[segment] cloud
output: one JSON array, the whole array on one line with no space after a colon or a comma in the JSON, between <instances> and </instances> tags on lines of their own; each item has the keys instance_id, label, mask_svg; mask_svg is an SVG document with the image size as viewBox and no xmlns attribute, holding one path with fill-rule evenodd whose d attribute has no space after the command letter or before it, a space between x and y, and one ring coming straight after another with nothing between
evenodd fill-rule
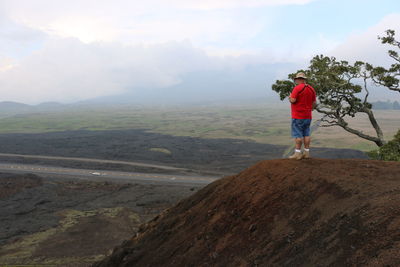
<instances>
[{"instance_id":1,"label":"cloud","mask_svg":"<svg viewBox=\"0 0 400 267\"><path fill-rule=\"evenodd\" d=\"M228 89L237 96L241 94L257 97L261 95L267 95L264 91L270 91L266 84L273 81L274 75L278 70L272 63L268 63L268 56L258 56L222 57L210 56L203 50L195 47L188 41L163 43L151 45L126 45L115 42L100 42L87 44L73 38L49 39L42 48L26 58L12 64L4 59L4 64L0 66L0 91L3 100L7 100L28 103L37 103L48 101L71 102L105 96L109 96L121 94L138 95L144 95L156 92L158 98L168 96L174 89L176 94L185 95L186 100L194 100L196 95L202 95L203 100L216 95L226 95ZM253 93L246 94L246 90Z\"/></svg>"},{"instance_id":2,"label":"cloud","mask_svg":"<svg viewBox=\"0 0 400 267\"><path fill-rule=\"evenodd\" d=\"M346 60L352 62L359 60L361 61L370 63L376 66L383 66L388 67L395 62L388 56L387 52L389 49L396 50L393 46L382 44L380 40L378 40L378 36L385 36L385 31L388 29L392 29L396 31L396 39L400 40L400 14L390 14L383 18L375 25L362 32L355 33L350 36L342 43L330 51L327 55L334 56L339 60ZM371 92L370 99L375 100L385 100L389 99L394 100L400 100L400 95L396 92L380 87L376 88L371 84L372 88Z\"/></svg>"},{"instance_id":3,"label":"cloud","mask_svg":"<svg viewBox=\"0 0 400 267\"><path fill-rule=\"evenodd\" d=\"M268 6L291 5L302 5L307 4L315 0L249 0L245 1L239 0L221 0L217 1L213 0L194 1L182 0L172 0L168 2L178 8L184 8L205 10L216 9L225 9L234 8L253 7ZM161 1L152 1L154 2L158 2L159 5Z\"/></svg>"},{"instance_id":4,"label":"cloud","mask_svg":"<svg viewBox=\"0 0 400 267\"><path fill-rule=\"evenodd\" d=\"M138 1L118 0L113 2L104 0L66 1L42 0L0 0L0 91L3 99L32 103L47 101L70 102L98 97L106 97L119 94L137 95L141 94L156 95L162 98L172 94L201 99L218 95L222 98L229 95L234 95L239 98L243 95L261 96L270 94L269 84L276 79L286 78L286 74L294 71L301 65L306 65L310 57L316 53L324 53L328 50L340 59L360 59L373 62L387 62L386 49L375 37L388 28L400 25L399 13L388 16L365 32L355 33L341 45L327 32L300 42L283 37L291 32L283 31L282 35L267 35L277 16L268 8L258 13L253 11L259 8L280 5L307 5L311 0L254 0L188 1L178 0L164 1L158 0Z\"/></svg>"},{"instance_id":5,"label":"cloud","mask_svg":"<svg viewBox=\"0 0 400 267\"><path fill-rule=\"evenodd\" d=\"M359 60L371 63L377 65L382 65L387 66L392 63L392 59L387 54L387 50L394 49L387 45L383 45L379 39L378 41L378 36L385 36L385 31L388 29L394 29L396 32L396 38L400 40L400 14L391 14L384 17L380 22L373 26L362 32L355 33L349 36L349 38L332 50L329 54L335 56L339 59L353 61Z\"/></svg>"},{"instance_id":6,"label":"cloud","mask_svg":"<svg viewBox=\"0 0 400 267\"><path fill-rule=\"evenodd\" d=\"M203 88L211 93L221 89L234 74L242 78L247 66L274 62L268 52L250 56L243 54L243 50L234 48L241 45L241 40L251 38L261 30L263 24L247 14L235 11L224 12L203 12L204 6L196 8L196 2L173 0L167 8L168 12L161 10L166 1L135 2L121 0L116 3L107 1L46 1L40 0L36 2L22 1L2 1L7 4L0 16L5 22L6 35L2 36L0 30L0 46L15 49L19 46L27 50L23 54L20 49L0 55L0 90L3 100L17 101L27 103L37 103L47 101L72 102L81 100L127 93L143 93L156 91L165 96L169 90L182 84L185 88L180 87L178 91L190 96L201 87L193 86L202 79L215 79L216 81L206 81L210 88ZM209 9L230 8L243 7L244 3L224 1L213 7L211 1L206 2ZM211 56L203 47L212 47L214 54L223 54L227 46L233 44L232 51L242 56ZM174 9L185 8L195 10L181 13ZM261 1L263 5L278 3L271 1ZM260 91L266 89L262 82ZM247 5L256 5L251 0ZM205 45L199 46L202 41Z\"/></svg>"},{"instance_id":7,"label":"cloud","mask_svg":"<svg viewBox=\"0 0 400 267\"><path fill-rule=\"evenodd\" d=\"M161 88L171 86L180 82L179 75L188 72L204 68L210 69L215 68L204 52L191 46L189 42L178 43L174 42L149 46L127 46L116 43L99 43L85 44L76 39L70 38L66 39L53 39L47 42L43 48L14 65L10 64L9 60L3 59L2 69L0 73L0 91L3 99L26 102L59 101L73 101L114 94L130 90L136 90L146 88Z\"/></svg>"},{"instance_id":8,"label":"cloud","mask_svg":"<svg viewBox=\"0 0 400 267\"><path fill-rule=\"evenodd\" d=\"M4 56L0 56L0 74L3 70L4 71L8 70L14 67L14 60L11 58Z\"/></svg>"},{"instance_id":9,"label":"cloud","mask_svg":"<svg viewBox=\"0 0 400 267\"><path fill-rule=\"evenodd\" d=\"M221 9L230 9L250 7L275 6L298 5L306 5L317 0L249 0L245 1L239 0L204 0L200 1L194 0L149 0L145 1L133 0L116 0L111 2L107 0L71 0L67 2L58 0L35 0L34 2L30 0L2 0L2 6L10 11L25 15L34 13L36 14L51 10L52 14L47 14L47 17L59 17L60 15L77 14L83 13L88 14L103 15L108 14L110 15L131 13L131 15L135 15L147 13L164 9L180 9L204 10ZM26 7L21 11L21 6Z\"/></svg>"},{"instance_id":10,"label":"cloud","mask_svg":"<svg viewBox=\"0 0 400 267\"><path fill-rule=\"evenodd\" d=\"M99 0L87 0L83 1L77 0L64 1L46 0L3 0L5 15L17 22L39 30L50 35L56 35L63 38L70 37L77 38L86 43L97 41L117 41L125 43L151 43L175 40L189 39L198 45L215 47L216 42L229 43L233 46L239 47L241 40L249 40L262 30L266 28L275 15L272 11L266 10L263 15L255 16L249 9L253 10L259 7L266 7L286 5L302 5L307 4L316 0L250 0L246 1L236 0L205 0L201 1L191 0L152 0L142 1L120 0L113 1Z\"/></svg>"},{"instance_id":11,"label":"cloud","mask_svg":"<svg viewBox=\"0 0 400 267\"><path fill-rule=\"evenodd\" d=\"M25 25L17 23L5 17L0 17L0 57L10 57L19 58L29 54L41 43L47 38L46 34L36 29L31 28Z\"/></svg>"}]
</instances>

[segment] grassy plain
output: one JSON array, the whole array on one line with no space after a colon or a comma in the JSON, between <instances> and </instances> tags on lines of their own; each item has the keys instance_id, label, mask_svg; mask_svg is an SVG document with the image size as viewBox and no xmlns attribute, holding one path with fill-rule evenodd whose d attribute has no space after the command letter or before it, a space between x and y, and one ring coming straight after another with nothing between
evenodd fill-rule
<instances>
[{"instance_id":1,"label":"grassy plain","mask_svg":"<svg viewBox=\"0 0 400 267\"><path fill-rule=\"evenodd\" d=\"M147 129L152 132L181 136L189 136L205 138L230 138L251 140L262 143L285 145L291 144L290 131L290 113L288 107L283 105L256 104L252 105L210 106L144 108L126 106L86 107L47 113L22 114L0 119L0 133L34 133L73 130L95 130ZM316 147L350 148L366 151L376 148L374 144L351 134L338 127L320 128L313 133L313 142ZM377 110L375 113L387 139L391 139L400 126L399 112L394 110ZM374 134L366 117L360 116L351 120L350 125L365 132ZM315 119L321 117L314 113Z\"/></svg>"}]
</instances>

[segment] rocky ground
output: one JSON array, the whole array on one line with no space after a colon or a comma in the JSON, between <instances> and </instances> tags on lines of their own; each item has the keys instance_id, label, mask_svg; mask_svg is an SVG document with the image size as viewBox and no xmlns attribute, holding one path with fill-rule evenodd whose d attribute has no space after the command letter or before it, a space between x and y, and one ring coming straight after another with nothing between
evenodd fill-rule
<instances>
[{"instance_id":1,"label":"rocky ground","mask_svg":"<svg viewBox=\"0 0 400 267\"><path fill-rule=\"evenodd\" d=\"M139 228L138 233L114 249L111 255L93 265L94 267L136 266L310 266L400 266L400 163L362 160L335 160L313 159L299 161L286 159L263 161L233 176L224 177L206 186L193 195L181 201Z\"/></svg>"},{"instance_id":2,"label":"rocky ground","mask_svg":"<svg viewBox=\"0 0 400 267\"><path fill-rule=\"evenodd\" d=\"M90 263L103 257L115 246L136 233L139 225L149 220L178 201L196 192L201 187L197 185L190 186L161 184L154 183L144 184L122 182L101 182L68 178L61 178L41 177L31 174L14 174L0 173L0 266L9 265L33 264L51 266L89 266Z\"/></svg>"},{"instance_id":3,"label":"rocky ground","mask_svg":"<svg viewBox=\"0 0 400 267\"><path fill-rule=\"evenodd\" d=\"M232 139L210 139L168 135L149 132L143 129L135 129L131 130L97 131L72 131L32 134L0 134L0 153L38 155L120 160L159 164L184 168L207 174L234 174L262 160L281 158L287 147L269 144L262 144L251 141ZM105 169L142 172L146 171L155 172L158 170L146 170L142 168L109 164L100 164L76 162L72 161L47 160L0 157L0 162L11 162L32 164L60 166L78 168ZM321 158L368 158L362 151L347 149L312 148L313 156Z\"/></svg>"},{"instance_id":4,"label":"rocky ground","mask_svg":"<svg viewBox=\"0 0 400 267\"><path fill-rule=\"evenodd\" d=\"M26 174L14 174L0 173L0 266L7 264L28 264L64 266L87 266L111 253L113 248L132 236L136 235L139 225L150 220L179 201L197 192L203 186L197 185L177 185L152 183L102 182L91 180L81 180L73 177L67 178ZM0 134L0 153L24 154L120 160L167 165L184 168L199 174L217 174L221 176L237 173L257 162L267 159L281 158L287 147L281 146L261 144L249 141L230 139L208 139L171 136L148 132L144 130L117 130L113 131L75 131L33 134ZM20 157L7 157L1 156L0 163L21 163L101 170L112 170L136 172L169 172L155 168L115 164L86 163L70 160L32 159ZM366 158L365 154L357 150L313 148L312 155L316 157L331 158Z\"/></svg>"}]
</instances>

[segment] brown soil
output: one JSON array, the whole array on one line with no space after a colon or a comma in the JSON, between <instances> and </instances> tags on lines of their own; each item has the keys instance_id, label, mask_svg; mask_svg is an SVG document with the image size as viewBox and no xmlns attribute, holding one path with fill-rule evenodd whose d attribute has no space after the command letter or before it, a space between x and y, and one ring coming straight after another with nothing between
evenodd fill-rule
<instances>
[{"instance_id":1,"label":"brown soil","mask_svg":"<svg viewBox=\"0 0 400 267\"><path fill-rule=\"evenodd\" d=\"M205 187L140 227L137 235L114 249L114 253L92 266L302 266L400 266L400 163L362 160L332 160L314 159L298 161L284 159L278 160L262 161L236 175L222 178Z\"/></svg>"}]
</instances>

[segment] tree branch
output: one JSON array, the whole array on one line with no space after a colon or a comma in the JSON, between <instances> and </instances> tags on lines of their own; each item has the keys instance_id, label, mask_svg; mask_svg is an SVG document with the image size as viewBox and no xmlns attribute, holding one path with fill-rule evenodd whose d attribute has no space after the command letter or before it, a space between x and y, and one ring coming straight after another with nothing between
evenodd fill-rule
<instances>
[{"instance_id":1,"label":"tree branch","mask_svg":"<svg viewBox=\"0 0 400 267\"><path fill-rule=\"evenodd\" d=\"M316 110L320 113L328 115L335 115L335 112L331 111L322 110L321 107L320 109L318 105L315 109ZM322 108L324 108L323 106Z\"/></svg>"},{"instance_id":2,"label":"tree branch","mask_svg":"<svg viewBox=\"0 0 400 267\"><path fill-rule=\"evenodd\" d=\"M341 118L338 118L338 125L344 129L345 130L362 138L376 143L376 145L380 147L384 145L385 143L385 142L377 137L371 136L364 133L358 130L352 128L348 126L348 123Z\"/></svg>"},{"instance_id":3,"label":"tree branch","mask_svg":"<svg viewBox=\"0 0 400 267\"><path fill-rule=\"evenodd\" d=\"M374 82L379 85L384 86L391 90L395 91L400 92L400 88L399 85L395 86L389 86L383 82L379 81L381 80L376 80L375 77L371 77Z\"/></svg>"},{"instance_id":4,"label":"tree branch","mask_svg":"<svg viewBox=\"0 0 400 267\"><path fill-rule=\"evenodd\" d=\"M325 127L338 126L342 127L345 130L362 138L373 142L380 146L384 145L386 143L384 139L382 130L376 120L372 111L364 106L362 112L366 113L371 123L377 134L377 137L371 136L353 128L349 127L347 122L343 118L343 116L332 111L327 111L320 108L316 106L316 110L320 113L324 114L329 117L334 120L321 119L321 122L329 123L321 126L321 127Z\"/></svg>"}]
</instances>

